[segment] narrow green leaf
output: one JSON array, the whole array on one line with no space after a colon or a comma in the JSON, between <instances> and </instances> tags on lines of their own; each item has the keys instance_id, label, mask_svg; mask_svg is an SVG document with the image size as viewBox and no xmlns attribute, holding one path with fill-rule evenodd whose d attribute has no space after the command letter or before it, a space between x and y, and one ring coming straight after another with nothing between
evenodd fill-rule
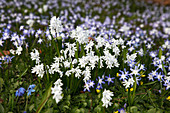
<instances>
[{"instance_id":1,"label":"narrow green leaf","mask_svg":"<svg viewBox=\"0 0 170 113\"><path fill-rule=\"evenodd\" d=\"M19 76L21 77L27 72L28 68L26 68L26 70Z\"/></svg>"},{"instance_id":2,"label":"narrow green leaf","mask_svg":"<svg viewBox=\"0 0 170 113\"><path fill-rule=\"evenodd\" d=\"M142 85L151 85L157 82L158 81L154 81L152 82L150 82Z\"/></svg>"},{"instance_id":3,"label":"narrow green leaf","mask_svg":"<svg viewBox=\"0 0 170 113\"><path fill-rule=\"evenodd\" d=\"M29 105L29 111L32 111L35 106L34 105L33 103L30 107Z\"/></svg>"},{"instance_id":4,"label":"narrow green leaf","mask_svg":"<svg viewBox=\"0 0 170 113\"><path fill-rule=\"evenodd\" d=\"M47 89L43 96L43 98L40 103L40 105L39 105L37 110L36 113L40 113L41 110L44 106L47 101L51 95L51 89L52 85L51 83L48 89Z\"/></svg>"},{"instance_id":5,"label":"narrow green leaf","mask_svg":"<svg viewBox=\"0 0 170 113\"><path fill-rule=\"evenodd\" d=\"M4 113L4 108L1 104L0 102L0 113Z\"/></svg>"},{"instance_id":6,"label":"narrow green leaf","mask_svg":"<svg viewBox=\"0 0 170 113\"><path fill-rule=\"evenodd\" d=\"M162 53L162 49L160 47L159 51L159 55L158 55L161 60Z\"/></svg>"}]
</instances>

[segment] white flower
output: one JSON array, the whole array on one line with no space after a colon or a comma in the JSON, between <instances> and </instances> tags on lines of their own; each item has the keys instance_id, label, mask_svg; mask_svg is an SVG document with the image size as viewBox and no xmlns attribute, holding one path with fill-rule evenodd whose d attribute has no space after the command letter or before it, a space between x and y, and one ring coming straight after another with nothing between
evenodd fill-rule
<instances>
[{"instance_id":1,"label":"white flower","mask_svg":"<svg viewBox=\"0 0 170 113\"><path fill-rule=\"evenodd\" d=\"M65 58L66 60L67 56L67 52L70 58L75 56L75 52L77 51L76 44L75 43L71 44L69 43L65 43L65 44L67 47L64 52Z\"/></svg>"},{"instance_id":2,"label":"white flower","mask_svg":"<svg viewBox=\"0 0 170 113\"><path fill-rule=\"evenodd\" d=\"M36 60L36 64L40 63L40 59L38 50L36 49L35 49L29 54L31 54L31 58L32 60Z\"/></svg>"},{"instance_id":3,"label":"white flower","mask_svg":"<svg viewBox=\"0 0 170 113\"><path fill-rule=\"evenodd\" d=\"M10 48L10 53L15 54L15 50L11 49Z\"/></svg>"},{"instance_id":4,"label":"white flower","mask_svg":"<svg viewBox=\"0 0 170 113\"><path fill-rule=\"evenodd\" d=\"M91 41L85 46L85 50L88 50L85 52L89 53L87 52L91 51L94 44L94 43L95 42Z\"/></svg>"},{"instance_id":5,"label":"white flower","mask_svg":"<svg viewBox=\"0 0 170 113\"><path fill-rule=\"evenodd\" d=\"M114 96L113 92L112 92L109 90L104 89L102 100L103 104L102 106L106 107L107 109L107 107L112 105L114 103L110 102L112 100L111 96Z\"/></svg>"},{"instance_id":6,"label":"white flower","mask_svg":"<svg viewBox=\"0 0 170 113\"><path fill-rule=\"evenodd\" d=\"M126 89L130 87L130 85L129 81L125 80L121 83L123 83L123 87L124 85Z\"/></svg>"},{"instance_id":7,"label":"white flower","mask_svg":"<svg viewBox=\"0 0 170 113\"><path fill-rule=\"evenodd\" d=\"M32 73L35 73L39 76L37 77L41 77L42 78L45 72L44 69L44 65L42 64L37 64L39 65L34 65L36 66L31 69L32 71Z\"/></svg>"},{"instance_id":8,"label":"white flower","mask_svg":"<svg viewBox=\"0 0 170 113\"><path fill-rule=\"evenodd\" d=\"M53 16L50 21L50 23L49 27L51 31L51 34L55 36L56 32L58 34L56 35L60 35L58 33L63 31L63 27L60 19L58 17L56 20L56 16Z\"/></svg>"},{"instance_id":9,"label":"white flower","mask_svg":"<svg viewBox=\"0 0 170 113\"><path fill-rule=\"evenodd\" d=\"M43 5L43 9L45 13L48 9L48 5Z\"/></svg>"},{"instance_id":10,"label":"white flower","mask_svg":"<svg viewBox=\"0 0 170 113\"><path fill-rule=\"evenodd\" d=\"M61 79L60 78L53 84L60 86L64 85L63 84Z\"/></svg>"},{"instance_id":11,"label":"white flower","mask_svg":"<svg viewBox=\"0 0 170 113\"><path fill-rule=\"evenodd\" d=\"M128 83L132 85L132 87L134 82L135 82L133 78L134 77L128 79Z\"/></svg>"},{"instance_id":12,"label":"white flower","mask_svg":"<svg viewBox=\"0 0 170 113\"><path fill-rule=\"evenodd\" d=\"M91 75L91 71L89 66L86 66L86 68L82 73L83 76L84 74L84 79L82 80L86 83L89 79L90 81Z\"/></svg>"},{"instance_id":13,"label":"white flower","mask_svg":"<svg viewBox=\"0 0 170 113\"><path fill-rule=\"evenodd\" d=\"M166 27L165 29L164 27L164 31L165 33L170 35L170 27Z\"/></svg>"},{"instance_id":14,"label":"white flower","mask_svg":"<svg viewBox=\"0 0 170 113\"><path fill-rule=\"evenodd\" d=\"M90 36L90 32L88 30L84 30L84 29L78 26L77 26L76 30L74 30L72 31L70 36L71 38L75 38L77 42L80 42L78 43L83 44L88 43L89 39L87 38Z\"/></svg>"},{"instance_id":15,"label":"white flower","mask_svg":"<svg viewBox=\"0 0 170 113\"><path fill-rule=\"evenodd\" d=\"M30 28L33 26L34 22L34 20L30 19L29 20L28 19L26 23L30 26Z\"/></svg>"},{"instance_id":16,"label":"white flower","mask_svg":"<svg viewBox=\"0 0 170 113\"><path fill-rule=\"evenodd\" d=\"M130 28L130 27L126 25L122 26L120 29L120 31L123 32L127 33L128 30L129 32Z\"/></svg>"},{"instance_id":17,"label":"white flower","mask_svg":"<svg viewBox=\"0 0 170 113\"><path fill-rule=\"evenodd\" d=\"M70 61L69 63L67 59L65 62L64 60L64 67L69 68L70 66Z\"/></svg>"},{"instance_id":18,"label":"white flower","mask_svg":"<svg viewBox=\"0 0 170 113\"><path fill-rule=\"evenodd\" d=\"M79 79L81 76L82 71L77 67L76 66L75 73L75 77L77 77Z\"/></svg>"},{"instance_id":19,"label":"white flower","mask_svg":"<svg viewBox=\"0 0 170 113\"><path fill-rule=\"evenodd\" d=\"M61 80L62 79L58 79L54 84L55 84L54 88L51 88L51 93L55 95L52 96L54 97L52 98L56 100L56 104L57 103L63 98L62 93L62 88L61 87L63 84Z\"/></svg>"},{"instance_id":20,"label":"white flower","mask_svg":"<svg viewBox=\"0 0 170 113\"><path fill-rule=\"evenodd\" d=\"M126 55L127 60L125 60L125 64L127 62L135 61L136 56L137 58L137 53L135 53L131 55L130 56L127 52L127 57Z\"/></svg>"},{"instance_id":21,"label":"white flower","mask_svg":"<svg viewBox=\"0 0 170 113\"><path fill-rule=\"evenodd\" d=\"M137 51L141 57L142 55L143 57L144 52L142 48L138 51Z\"/></svg>"},{"instance_id":22,"label":"white flower","mask_svg":"<svg viewBox=\"0 0 170 113\"><path fill-rule=\"evenodd\" d=\"M22 50L23 50L21 46L19 46L18 48L17 46L16 54L19 55L20 55Z\"/></svg>"}]
</instances>

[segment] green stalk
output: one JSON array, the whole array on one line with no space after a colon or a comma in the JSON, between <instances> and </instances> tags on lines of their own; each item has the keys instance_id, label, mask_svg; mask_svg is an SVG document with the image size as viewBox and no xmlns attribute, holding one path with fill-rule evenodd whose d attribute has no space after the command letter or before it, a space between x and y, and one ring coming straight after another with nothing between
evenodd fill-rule
<instances>
[{"instance_id":1,"label":"green stalk","mask_svg":"<svg viewBox=\"0 0 170 113\"><path fill-rule=\"evenodd\" d=\"M137 83L136 82L136 77L134 75L135 82L133 86L133 93L131 103L133 106L135 96Z\"/></svg>"},{"instance_id":2,"label":"green stalk","mask_svg":"<svg viewBox=\"0 0 170 113\"><path fill-rule=\"evenodd\" d=\"M84 46L85 45L81 44L81 55L84 56L85 56Z\"/></svg>"},{"instance_id":3,"label":"green stalk","mask_svg":"<svg viewBox=\"0 0 170 113\"><path fill-rule=\"evenodd\" d=\"M70 82L71 80L70 85L70 91L72 88L73 84L74 74L72 73L71 76L71 78ZM72 63L70 66L70 69L74 68L73 67Z\"/></svg>"},{"instance_id":4,"label":"green stalk","mask_svg":"<svg viewBox=\"0 0 170 113\"><path fill-rule=\"evenodd\" d=\"M27 111L28 101L28 96L26 96L26 102L25 111Z\"/></svg>"},{"instance_id":5,"label":"green stalk","mask_svg":"<svg viewBox=\"0 0 170 113\"><path fill-rule=\"evenodd\" d=\"M130 88L129 90L128 88L128 99L129 109L131 105L130 99L131 100Z\"/></svg>"},{"instance_id":6,"label":"green stalk","mask_svg":"<svg viewBox=\"0 0 170 113\"><path fill-rule=\"evenodd\" d=\"M79 45L78 41L76 45L77 51L75 53L75 58L78 59L79 46Z\"/></svg>"},{"instance_id":7,"label":"green stalk","mask_svg":"<svg viewBox=\"0 0 170 113\"><path fill-rule=\"evenodd\" d=\"M77 82L79 83L75 82L77 83L74 90L74 95L79 85L83 78L83 75L80 80Z\"/></svg>"},{"instance_id":8,"label":"green stalk","mask_svg":"<svg viewBox=\"0 0 170 113\"><path fill-rule=\"evenodd\" d=\"M162 94L162 87L161 78L160 80L160 84L161 90L160 88ZM163 105L163 99L161 99L161 108Z\"/></svg>"}]
</instances>

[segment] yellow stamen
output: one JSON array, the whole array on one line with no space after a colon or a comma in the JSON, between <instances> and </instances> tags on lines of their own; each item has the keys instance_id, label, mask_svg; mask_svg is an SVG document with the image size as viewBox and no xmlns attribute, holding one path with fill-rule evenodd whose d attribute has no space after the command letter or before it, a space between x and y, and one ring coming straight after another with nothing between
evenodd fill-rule
<instances>
[{"instance_id":1,"label":"yellow stamen","mask_svg":"<svg viewBox=\"0 0 170 113\"><path fill-rule=\"evenodd\" d=\"M170 97L169 95L166 99L170 101Z\"/></svg>"},{"instance_id":2,"label":"yellow stamen","mask_svg":"<svg viewBox=\"0 0 170 113\"><path fill-rule=\"evenodd\" d=\"M145 77L147 75L141 75L141 77Z\"/></svg>"},{"instance_id":3,"label":"yellow stamen","mask_svg":"<svg viewBox=\"0 0 170 113\"><path fill-rule=\"evenodd\" d=\"M100 93L100 90L98 89L95 90L97 91L95 92Z\"/></svg>"},{"instance_id":4,"label":"yellow stamen","mask_svg":"<svg viewBox=\"0 0 170 113\"><path fill-rule=\"evenodd\" d=\"M119 73L117 73L116 76L119 77Z\"/></svg>"},{"instance_id":5,"label":"yellow stamen","mask_svg":"<svg viewBox=\"0 0 170 113\"><path fill-rule=\"evenodd\" d=\"M140 84L143 85L143 81L141 81Z\"/></svg>"}]
</instances>

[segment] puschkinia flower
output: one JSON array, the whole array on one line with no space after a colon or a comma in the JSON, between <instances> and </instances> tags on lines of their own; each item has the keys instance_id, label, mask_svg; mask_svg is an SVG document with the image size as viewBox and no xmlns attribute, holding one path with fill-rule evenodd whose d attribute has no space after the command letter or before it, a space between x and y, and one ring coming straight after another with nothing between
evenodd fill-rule
<instances>
[{"instance_id":1,"label":"puschkinia flower","mask_svg":"<svg viewBox=\"0 0 170 113\"><path fill-rule=\"evenodd\" d=\"M115 77L112 77L111 79L110 75L109 73L109 76L106 76L106 80L104 81L107 81L109 86L110 82L114 83L113 79L115 79Z\"/></svg>"},{"instance_id":2,"label":"puschkinia flower","mask_svg":"<svg viewBox=\"0 0 170 113\"><path fill-rule=\"evenodd\" d=\"M23 49L21 46L18 46L16 52L17 55L20 55Z\"/></svg>"},{"instance_id":3,"label":"puschkinia flower","mask_svg":"<svg viewBox=\"0 0 170 113\"><path fill-rule=\"evenodd\" d=\"M136 57L137 57L137 53L131 54L130 56L127 52L126 56L127 60L125 60L125 64L126 62L135 61Z\"/></svg>"},{"instance_id":4,"label":"puschkinia flower","mask_svg":"<svg viewBox=\"0 0 170 113\"><path fill-rule=\"evenodd\" d=\"M60 86L63 86L62 80L60 79L58 79L54 84L56 85L52 88L51 89L51 93L55 95L52 96L54 97L52 98L56 100L56 103L60 103L58 102L63 98L62 93L62 87Z\"/></svg>"},{"instance_id":5,"label":"puschkinia flower","mask_svg":"<svg viewBox=\"0 0 170 113\"><path fill-rule=\"evenodd\" d=\"M40 59L38 50L36 49L35 49L30 53L31 57L32 60L36 60L36 64L39 64L40 63Z\"/></svg>"},{"instance_id":6,"label":"puschkinia flower","mask_svg":"<svg viewBox=\"0 0 170 113\"><path fill-rule=\"evenodd\" d=\"M20 88L16 91L15 96L23 96L24 92L25 94L25 89L22 87Z\"/></svg>"},{"instance_id":7,"label":"puschkinia flower","mask_svg":"<svg viewBox=\"0 0 170 113\"><path fill-rule=\"evenodd\" d=\"M27 92L28 97L30 95L31 95L32 92L36 92L35 91L34 87L35 89L35 84L33 84L29 86Z\"/></svg>"},{"instance_id":8,"label":"puschkinia flower","mask_svg":"<svg viewBox=\"0 0 170 113\"><path fill-rule=\"evenodd\" d=\"M44 69L44 65L42 64L37 64L39 65L34 65L36 66L31 69L32 71L32 73L35 73L39 76L37 77L41 77L42 78L45 72Z\"/></svg>"},{"instance_id":9,"label":"puschkinia flower","mask_svg":"<svg viewBox=\"0 0 170 113\"><path fill-rule=\"evenodd\" d=\"M52 35L55 36L56 32L59 37L59 33L63 31L63 28L61 20L58 18L56 20L56 16L53 16L50 21L50 23L49 27Z\"/></svg>"},{"instance_id":10,"label":"puschkinia flower","mask_svg":"<svg viewBox=\"0 0 170 113\"><path fill-rule=\"evenodd\" d=\"M109 105L110 106L114 103L111 102L112 98L111 96L114 96L113 92L112 92L109 90L104 89L102 100L103 104L102 106L106 107L107 109Z\"/></svg>"},{"instance_id":11,"label":"puschkinia flower","mask_svg":"<svg viewBox=\"0 0 170 113\"><path fill-rule=\"evenodd\" d=\"M1 37L0 42L0 46L3 46L4 41L3 41Z\"/></svg>"}]
</instances>

